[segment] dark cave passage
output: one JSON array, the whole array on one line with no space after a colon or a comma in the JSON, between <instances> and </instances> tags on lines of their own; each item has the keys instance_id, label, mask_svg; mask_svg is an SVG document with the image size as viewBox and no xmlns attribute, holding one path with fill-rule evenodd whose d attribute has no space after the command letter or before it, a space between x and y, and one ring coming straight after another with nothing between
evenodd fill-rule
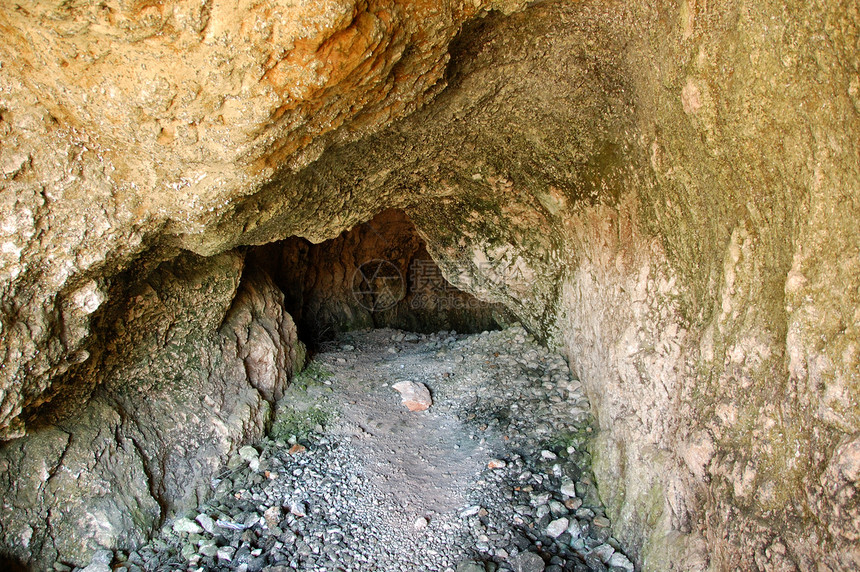
<instances>
[{"instance_id":1,"label":"dark cave passage","mask_svg":"<svg viewBox=\"0 0 860 572\"><path fill-rule=\"evenodd\" d=\"M472 333L495 329L513 319L502 305L483 302L451 285L428 253L425 244L406 214L402 210L389 209L333 239L318 244L296 237L254 248L246 258L249 269L259 268L268 273L285 294L284 307L297 324L300 338L312 349L332 339L337 333L357 329L388 327L423 333L445 330Z\"/></svg>"}]
</instances>

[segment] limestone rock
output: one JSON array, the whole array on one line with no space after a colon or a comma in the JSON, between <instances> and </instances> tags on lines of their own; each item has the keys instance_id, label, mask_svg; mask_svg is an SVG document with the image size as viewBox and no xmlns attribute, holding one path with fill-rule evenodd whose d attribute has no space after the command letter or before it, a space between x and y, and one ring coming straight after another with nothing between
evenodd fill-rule
<instances>
[{"instance_id":1,"label":"limestone rock","mask_svg":"<svg viewBox=\"0 0 860 572\"><path fill-rule=\"evenodd\" d=\"M422 383L418 383L410 381L402 381L392 385L391 387L400 393L403 405L407 407L410 411L423 411L428 409L432 404L432 399L428 388Z\"/></svg>"},{"instance_id":2,"label":"limestone rock","mask_svg":"<svg viewBox=\"0 0 860 572\"><path fill-rule=\"evenodd\" d=\"M89 3L24 1L0 4L0 302L0 435L12 440L1 452L3 550L42 569L57 555L85 566L100 537L108 544L134 546L161 517L159 505L176 506L205 493L206 478L230 450L260 432L298 348L272 281L250 277L241 291L244 256L231 248L300 236L319 243L388 208L404 207L447 280L480 299L509 306L533 333L565 351L596 412L595 473L618 535L636 564L693 571L754 561L762 569L857 569L856 437L860 429L858 266L860 88L856 64L858 14L838 2L535 2L457 3L389 2L125 2L97 11ZM48 525L61 540L45 542ZM588 414L572 402L571 415Z\"/></svg>"}]
</instances>

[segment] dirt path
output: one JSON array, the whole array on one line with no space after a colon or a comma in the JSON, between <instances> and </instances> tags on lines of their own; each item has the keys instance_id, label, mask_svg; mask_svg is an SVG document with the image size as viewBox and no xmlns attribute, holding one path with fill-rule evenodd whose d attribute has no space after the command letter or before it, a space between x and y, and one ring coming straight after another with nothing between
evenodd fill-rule
<instances>
[{"instance_id":1,"label":"dirt path","mask_svg":"<svg viewBox=\"0 0 860 572\"><path fill-rule=\"evenodd\" d=\"M270 437L235 454L214 486L213 499L167 523L157 540L122 559L129 572L165 570L271 572L307 571L318 572L632 572L634 568L615 539L590 474L590 458L584 448L590 428L587 401L563 359L538 345L522 328L462 337L445 332L421 336L393 330L373 330L347 334L320 353L294 381L281 403ZM427 411L409 412L392 386L403 380L427 385L434 401Z\"/></svg>"},{"instance_id":2,"label":"dirt path","mask_svg":"<svg viewBox=\"0 0 860 572\"><path fill-rule=\"evenodd\" d=\"M425 411L412 412L403 407L399 394L390 386L404 380L425 383L431 389L446 372L445 360L416 340L397 344L391 342L392 330L376 330L359 341L357 346L341 344L350 349L323 353L316 358L332 371L331 386L334 391L330 398L340 411L340 422L332 430L354 437L353 442L369 474L405 508L417 513L440 513L460 508L466 500L463 493L472 486L490 459L488 447L466 437L472 432L459 418L433 407ZM398 349L397 353L390 353L391 348ZM494 445L500 439L493 436Z\"/></svg>"}]
</instances>

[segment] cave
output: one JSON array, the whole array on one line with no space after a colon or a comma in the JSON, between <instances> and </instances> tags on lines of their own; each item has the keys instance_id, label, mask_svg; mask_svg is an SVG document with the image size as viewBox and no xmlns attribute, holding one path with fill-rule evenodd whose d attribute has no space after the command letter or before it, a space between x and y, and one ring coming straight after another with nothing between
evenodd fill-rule
<instances>
[{"instance_id":1,"label":"cave","mask_svg":"<svg viewBox=\"0 0 860 572\"><path fill-rule=\"evenodd\" d=\"M492 459L487 479L519 470L529 482L510 493L541 495L576 460L576 483L529 508L506 519L548 533L463 564L463 570L562 569L570 563L549 548L580 551L576 566L659 571L860 569L860 137L860 13L852 2L474 0L460 4L396 0L48 2L21 0L0 6L0 412L0 553L8 565L38 570L134 570L128 555L163 545L162 530L194 545L169 565L229 566L244 543L280 527L264 518L235 524L237 543L206 544L190 514L228 490L224 470L241 470L257 481L276 441L303 453L282 460L321 472L333 436L274 435L284 406L335 393L353 365L411 371L429 387L434 406L409 412L387 384L350 394L358 415L368 394L394 404L392 428L457 414L464 418L458 454L490 454L488 434L510 427L565 431L575 442ZM478 505L448 510L480 538L494 515ZM361 447L385 431L356 417L350 437ZM557 524L583 508L591 511L585 532ZM283 516L301 523L312 506L294 505ZM609 548L574 543L594 531ZM435 531L442 508L413 531ZM437 454L398 445L405 456Z\"/></svg>"},{"instance_id":2,"label":"cave","mask_svg":"<svg viewBox=\"0 0 860 572\"><path fill-rule=\"evenodd\" d=\"M515 319L503 305L484 302L450 284L427 251L425 243L403 210L391 209L377 214L372 219L317 245L297 236L257 247L248 252L246 273L261 270L267 274L284 294L284 307L296 323L299 339L311 350L330 341L340 332L364 328L392 328L426 333L444 330L472 333L495 329Z\"/></svg>"}]
</instances>

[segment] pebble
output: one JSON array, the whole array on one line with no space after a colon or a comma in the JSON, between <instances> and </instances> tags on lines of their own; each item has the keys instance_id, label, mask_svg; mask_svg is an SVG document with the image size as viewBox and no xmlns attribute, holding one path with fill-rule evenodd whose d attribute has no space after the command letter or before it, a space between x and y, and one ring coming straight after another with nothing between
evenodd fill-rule
<instances>
[{"instance_id":1,"label":"pebble","mask_svg":"<svg viewBox=\"0 0 860 572\"><path fill-rule=\"evenodd\" d=\"M610 545L604 543L594 548L593 552L603 563L607 563L615 552L614 548Z\"/></svg>"},{"instance_id":2,"label":"pebble","mask_svg":"<svg viewBox=\"0 0 860 572\"><path fill-rule=\"evenodd\" d=\"M244 462L249 462L253 459L258 458L259 454L257 450L252 446L244 446L239 449L239 455Z\"/></svg>"},{"instance_id":3,"label":"pebble","mask_svg":"<svg viewBox=\"0 0 860 572\"><path fill-rule=\"evenodd\" d=\"M428 521L426 518L422 517L418 517L414 522L412 527L416 530L424 530L428 525Z\"/></svg>"},{"instance_id":4,"label":"pebble","mask_svg":"<svg viewBox=\"0 0 860 572\"><path fill-rule=\"evenodd\" d=\"M525 552L511 559L511 564L514 572L543 572L545 569L545 563L540 556L532 552Z\"/></svg>"},{"instance_id":5,"label":"pebble","mask_svg":"<svg viewBox=\"0 0 860 572\"><path fill-rule=\"evenodd\" d=\"M481 508L480 506L472 506L467 508L460 512L460 518L466 518L471 517L477 515Z\"/></svg>"},{"instance_id":6,"label":"pebble","mask_svg":"<svg viewBox=\"0 0 860 572\"><path fill-rule=\"evenodd\" d=\"M607 562L610 567L621 568L629 572L634 572L635 567L631 561L623 554L619 552L614 552Z\"/></svg>"},{"instance_id":7,"label":"pebble","mask_svg":"<svg viewBox=\"0 0 860 572\"><path fill-rule=\"evenodd\" d=\"M114 557L114 553L109 550L96 550L89 565L83 568L82 572L113 572L110 565Z\"/></svg>"},{"instance_id":8,"label":"pebble","mask_svg":"<svg viewBox=\"0 0 860 572\"><path fill-rule=\"evenodd\" d=\"M306 517L308 513L307 512L307 507L305 503L300 501L294 501L289 504L290 513L297 517Z\"/></svg>"},{"instance_id":9,"label":"pebble","mask_svg":"<svg viewBox=\"0 0 860 572\"><path fill-rule=\"evenodd\" d=\"M230 546L225 546L217 549L216 555L219 560L230 561L233 559L233 555L236 549Z\"/></svg>"},{"instance_id":10,"label":"pebble","mask_svg":"<svg viewBox=\"0 0 860 572\"><path fill-rule=\"evenodd\" d=\"M264 511L263 516L267 526L269 529L273 529L277 527L280 523L281 517L281 507L277 506L271 506Z\"/></svg>"},{"instance_id":11,"label":"pebble","mask_svg":"<svg viewBox=\"0 0 860 572\"><path fill-rule=\"evenodd\" d=\"M215 534L215 522L210 516L205 513L200 513L195 519L205 532L211 534Z\"/></svg>"},{"instance_id":12,"label":"pebble","mask_svg":"<svg viewBox=\"0 0 860 572\"><path fill-rule=\"evenodd\" d=\"M565 507L569 510L573 510L574 511L578 509L582 506L582 500L578 498L574 497L575 498L567 499L564 503Z\"/></svg>"},{"instance_id":13,"label":"pebble","mask_svg":"<svg viewBox=\"0 0 860 572\"><path fill-rule=\"evenodd\" d=\"M581 536L582 532L582 527L578 520L574 518L575 519L570 519L569 525L566 531L573 539L577 538Z\"/></svg>"},{"instance_id":14,"label":"pebble","mask_svg":"<svg viewBox=\"0 0 860 572\"><path fill-rule=\"evenodd\" d=\"M473 561L464 561L457 565L456 572L486 572L486 569L484 565Z\"/></svg>"},{"instance_id":15,"label":"pebble","mask_svg":"<svg viewBox=\"0 0 860 572\"><path fill-rule=\"evenodd\" d=\"M575 484L569 480L560 487L560 491L564 496L572 498L576 497L576 493Z\"/></svg>"},{"instance_id":16,"label":"pebble","mask_svg":"<svg viewBox=\"0 0 860 572\"><path fill-rule=\"evenodd\" d=\"M560 518L550 522L545 531L547 536L554 538L558 538L559 536L567 531L569 524L569 520L566 518Z\"/></svg>"},{"instance_id":17,"label":"pebble","mask_svg":"<svg viewBox=\"0 0 860 572\"><path fill-rule=\"evenodd\" d=\"M187 518L178 518L173 524L173 531L178 533L197 534L203 532L203 528L201 526Z\"/></svg>"},{"instance_id":18,"label":"pebble","mask_svg":"<svg viewBox=\"0 0 860 572\"><path fill-rule=\"evenodd\" d=\"M594 525L599 527L606 528L610 527L611 521L607 518L603 516L595 516L593 520Z\"/></svg>"}]
</instances>

